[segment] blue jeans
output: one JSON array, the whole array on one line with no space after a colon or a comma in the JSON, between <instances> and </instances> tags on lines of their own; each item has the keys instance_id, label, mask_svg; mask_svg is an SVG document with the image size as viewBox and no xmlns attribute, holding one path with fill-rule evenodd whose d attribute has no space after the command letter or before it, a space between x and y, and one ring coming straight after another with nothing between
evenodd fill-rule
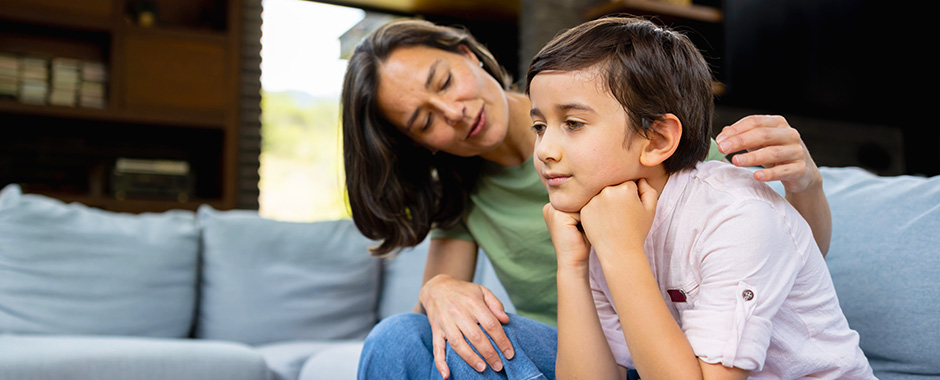
<instances>
[{"instance_id":1,"label":"blue jeans","mask_svg":"<svg viewBox=\"0 0 940 380\"><path fill-rule=\"evenodd\" d=\"M364 380L408 379L421 380L439 380L443 378L434 364L431 329L426 315L414 313L396 315L385 319L375 326L366 339L360 359L357 379ZM474 379L546 380L555 378L555 360L557 352L557 331L555 327L510 313L510 322L504 325L504 330L514 349L514 358L508 361L497 348L504 370L497 372L488 367L483 373L478 372L463 360L448 344L446 350L446 358L451 380Z\"/></svg>"}]
</instances>

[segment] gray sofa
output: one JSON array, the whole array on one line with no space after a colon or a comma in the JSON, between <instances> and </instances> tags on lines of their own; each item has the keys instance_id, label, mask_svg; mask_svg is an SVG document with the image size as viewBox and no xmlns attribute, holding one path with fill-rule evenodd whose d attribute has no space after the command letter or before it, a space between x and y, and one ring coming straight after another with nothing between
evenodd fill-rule
<instances>
[{"instance_id":1,"label":"gray sofa","mask_svg":"<svg viewBox=\"0 0 940 380\"><path fill-rule=\"evenodd\" d=\"M11 184L0 192L0 380L89 379L305 379L353 379L363 338L378 319L409 310L416 304L427 242L388 261L369 258L365 248L374 243L362 237L350 221L295 223L268 221L249 211L218 211L205 206L195 213L180 211L135 215L108 212L28 194ZM880 379L940 379L940 192L940 177L878 177L856 168L823 168L825 188L833 213L833 238L827 261L848 321L861 334L861 344ZM476 281L490 287L512 312L512 305L482 254Z\"/></svg>"}]
</instances>

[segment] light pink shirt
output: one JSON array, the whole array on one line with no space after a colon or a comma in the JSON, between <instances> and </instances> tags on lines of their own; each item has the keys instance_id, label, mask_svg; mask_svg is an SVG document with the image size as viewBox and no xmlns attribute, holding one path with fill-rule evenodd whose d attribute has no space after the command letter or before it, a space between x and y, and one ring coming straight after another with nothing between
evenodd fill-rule
<instances>
[{"instance_id":1,"label":"light pink shirt","mask_svg":"<svg viewBox=\"0 0 940 380\"><path fill-rule=\"evenodd\" d=\"M859 337L849 326L840 308L829 272L808 225L790 204L769 187L753 179L751 172L726 163L713 161L698 164L696 168L672 174L660 196L651 230L645 242L646 254L663 296L675 319L686 335L696 355L704 361L752 371L751 379L795 379L809 377L820 379L874 379L869 363L858 345ZM591 281L595 302L604 332L618 364L634 368L604 274L593 249L590 261ZM626 310L625 313L643 313L643 310Z\"/></svg>"}]
</instances>

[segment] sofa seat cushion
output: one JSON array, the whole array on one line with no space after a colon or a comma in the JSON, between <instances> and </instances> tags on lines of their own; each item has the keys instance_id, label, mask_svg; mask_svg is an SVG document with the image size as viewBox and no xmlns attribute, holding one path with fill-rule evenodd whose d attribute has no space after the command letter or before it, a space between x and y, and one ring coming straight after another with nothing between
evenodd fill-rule
<instances>
[{"instance_id":1,"label":"sofa seat cushion","mask_svg":"<svg viewBox=\"0 0 940 380\"><path fill-rule=\"evenodd\" d=\"M191 331L195 314L199 233L194 213L190 211L139 214L115 213L87 207L77 203L67 204L44 196L22 193L17 185L8 185L0 194L0 333L71 334L99 334L156 337L186 337Z\"/></svg>"},{"instance_id":2,"label":"sofa seat cushion","mask_svg":"<svg viewBox=\"0 0 940 380\"><path fill-rule=\"evenodd\" d=\"M0 379L60 380L68 379L201 380L264 380L268 378L268 373L263 357L248 347L236 343L213 341L200 341L185 339L73 336L32 336L0 335Z\"/></svg>"},{"instance_id":3,"label":"sofa seat cushion","mask_svg":"<svg viewBox=\"0 0 940 380\"><path fill-rule=\"evenodd\" d=\"M331 351L338 347L343 347L349 345L355 345L362 346L363 340L325 340L321 341L296 341L275 343L258 346L254 348L263 356L272 375L272 380L296 380L305 364L310 359L317 356L322 352ZM327 374L334 379L356 379L356 366L360 353L356 351L354 355L334 357L337 366L352 368L352 376L344 377L335 372Z\"/></svg>"},{"instance_id":4,"label":"sofa seat cushion","mask_svg":"<svg viewBox=\"0 0 940 380\"><path fill-rule=\"evenodd\" d=\"M342 220L305 223L275 221L262 218L253 210L218 211L203 205L197 213L203 232L203 268L201 286L201 298L196 334L199 338L234 341L254 345L276 342L298 340L347 339L363 338L376 322L376 308L381 270L381 261L370 256L367 249L375 243L360 234L351 220Z\"/></svg>"},{"instance_id":5,"label":"sofa seat cushion","mask_svg":"<svg viewBox=\"0 0 940 380\"><path fill-rule=\"evenodd\" d=\"M363 341L346 341L339 342L323 350L319 351L306 360L296 380L321 380L356 379L358 371L358 362L364 343ZM356 360L349 360L349 358L356 358Z\"/></svg>"}]
</instances>

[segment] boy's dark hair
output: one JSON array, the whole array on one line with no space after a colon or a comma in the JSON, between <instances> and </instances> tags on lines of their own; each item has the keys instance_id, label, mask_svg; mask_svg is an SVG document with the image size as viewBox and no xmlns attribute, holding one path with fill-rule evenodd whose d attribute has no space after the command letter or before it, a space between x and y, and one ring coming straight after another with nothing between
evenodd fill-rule
<instances>
[{"instance_id":1,"label":"boy's dark hair","mask_svg":"<svg viewBox=\"0 0 940 380\"><path fill-rule=\"evenodd\" d=\"M687 37L677 32L660 27L647 20L622 16L611 16L587 22L568 30L554 38L533 58L527 74L526 93L533 78L542 71L570 71L586 69L596 65L602 74L606 72L606 86L627 112L631 129L636 133L648 138L654 121L659 120L667 113L675 114L684 125L677 151L662 164L668 173L688 168L705 159L708 153L714 100L711 85L711 75L708 65L699 51Z\"/></svg>"},{"instance_id":2,"label":"boy's dark hair","mask_svg":"<svg viewBox=\"0 0 940 380\"><path fill-rule=\"evenodd\" d=\"M378 67L398 48L421 46L462 54L461 47L467 47L483 64L483 68L508 90L511 78L487 49L464 29L437 25L422 20L398 20L378 28L361 41L349 59L344 81L341 100L345 180L353 219L360 232L367 237L381 241L380 245L369 250L374 256L384 256L403 247L414 246L424 240L432 226L451 228L460 222L468 202L468 195L475 183L482 161L479 157L458 157L442 152L434 155L401 132L384 117L378 107Z\"/></svg>"}]
</instances>

